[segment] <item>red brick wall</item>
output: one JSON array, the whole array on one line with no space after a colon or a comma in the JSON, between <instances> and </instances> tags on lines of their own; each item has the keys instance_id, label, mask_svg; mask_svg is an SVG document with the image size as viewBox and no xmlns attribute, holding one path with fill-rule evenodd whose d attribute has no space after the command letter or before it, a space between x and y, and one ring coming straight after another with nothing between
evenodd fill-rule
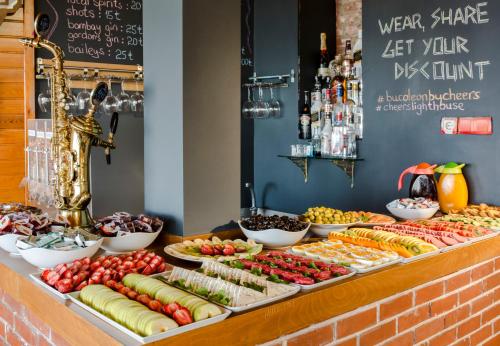
<instances>
[{"instance_id":1,"label":"red brick wall","mask_svg":"<svg viewBox=\"0 0 500 346\"><path fill-rule=\"evenodd\" d=\"M407 346L416 345L433 346L464 345L473 346L480 345L489 346L500 345L500 256L494 260L490 260L391 297L291 334L265 344L267 346L318 345L367 346L378 344L385 346Z\"/></svg>"},{"instance_id":2,"label":"red brick wall","mask_svg":"<svg viewBox=\"0 0 500 346\"><path fill-rule=\"evenodd\" d=\"M356 42L358 35L358 30L360 30L362 25L362 16L361 14L362 0L337 0L337 13L336 17L337 27L336 31L337 37L337 52L344 53L345 43L346 39L351 39L353 47Z\"/></svg>"},{"instance_id":3,"label":"red brick wall","mask_svg":"<svg viewBox=\"0 0 500 346\"><path fill-rule=\"evenodd\" d=\"M23 305L15 300L9 295L0 289L0 345L21 346L64 346L69 344L53 331L42 321Z\"/></svg>"}]
</instances>

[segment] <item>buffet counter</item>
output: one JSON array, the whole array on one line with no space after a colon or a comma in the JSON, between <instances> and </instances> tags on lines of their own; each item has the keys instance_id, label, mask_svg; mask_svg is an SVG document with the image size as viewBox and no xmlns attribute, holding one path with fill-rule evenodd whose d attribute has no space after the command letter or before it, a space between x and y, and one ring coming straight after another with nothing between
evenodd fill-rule
<instances>
[{"instance_id":1,"label":"buffet counter","mask_svg":"<svg viewBox=\"0 0 500 346\"><path fill-rule=\"evenodd\" d=\"M485 340L497 341L494 335L500 336L499 329L500 237L495 237L454 250L406 264L398 264L365 275L356 275L343 281L305 293L300 293L288 299L247 312L233 315L222 322L155 342L154 345L205 345L209 344L228 345L240 344L253 345L276 340L275 345L287 340L288 345L303 344L307 340L313 345L336 341L350 343L360 339L363 345L388 340L403 345L403 337L411 344L431 337L450 326L458 339L463 331L459 324L469 316L474 321L479 314L484 327L476 326L462 337L471 338L479 331ZM0 251L0 335L12 344L14 339L20 336L29 344L82 345L137 345L136 341L68 301L64 302L33 282L28 275L38 270L23 260ZM467 306L468 316L459 315L452 309ZM403 323L413 316L415 320L403 331ZM419 310L423 307L424 316L418 315ZM456 327L449 320L454 315ZM166 261L181 264L169 257ZM443 325L436 328L436 323Z\"/></svg>"}]
</instances>

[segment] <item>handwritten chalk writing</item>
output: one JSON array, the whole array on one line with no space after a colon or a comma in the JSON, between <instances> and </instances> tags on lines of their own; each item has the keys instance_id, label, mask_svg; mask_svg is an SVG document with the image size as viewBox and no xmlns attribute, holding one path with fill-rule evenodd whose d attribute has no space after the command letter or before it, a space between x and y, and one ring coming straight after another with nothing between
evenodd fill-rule
<instances>
[{"instance_id":1,"label":"handwritten chalk writing","mask_svg":"<svg viewBox=\"0 0 500 346\"><path fill-rule=\"evenodd\" d=\"M425 47L423 55L427 55L431 51L433 56L456 54L464 53L468 53L471 51L466 47L468 40L460 36L457 36L450 39L445 37L438 37L426 39L421 39Z\"/></svg>"},{"instance_id":2,"label":"handwritten chalk writing","mask_svg":"<svg viewBox=\"0 0 500 346\"><path fill-rule=\"evenodd\" d=\"M78 5L86 6L90 5L90 0L67 0L68 5L69 4Z\"/></svg>"},{"instance_id":3,"label":"handwritten chalk writing","mask_svg":"<svg viewBox=\"0 0 500 346\"><path fill-rule=\"evenodd\" d=\"M424 93L414 93L409 87L404 93L396 94L391 94L386 89L385 96L385 100L389 102L410 101L427 101L442 100L446 101L453 100L465 101L470 100L479 100L481 97L481 92L478 90L463 91L465 90L457 91L451 88L444 92L436 94L429 89Z\"/></svg>"},{"instance_id":4,"label":"handwritten chalk writing","mask_svg":"<svg viewBox=\"0 0 500 346\"><path fill-rule=\"evenodd\" d=\"M73 5L65 10L66 16L72 16L95 19L96 17L95 10L89 9L85 5L84 7L79 9Z\"/></svg>"},{"instance_id":5,"label":"handwritten chalk writing","mask_svg":"<svg viewBox=\"0 0 500 346\"><path fill-rule=\"evenodd\" d=\"M99 60L106 63L142 63L143 30L142 23L142 0L57 0L57 8L52 8L49 1L38 1L36 12L46 12L51 13L55 10L59 16L56 28L50 38L50 39L62 46L68 60L89 61ZM47 57L44 52L36 52L41 57Z\"/></svg>"},{"instance_id":6,"label":"handwritten chalk writing","mask_svg":"<svg viewBox=\"0 0 500 346\"><path fill-rule=\"evenodd\" d=\"M93 58L97 60L98 59L99 59L106 54L105 53L104 48L97 48L90 46L88 46L86 42L82 45L78 45L78 46L71 44L68 43L67 48L68 48L68 52L72 54L81 54L92 57Z\"/></svg>"},{"instance_id":7,"label":"handwritten chalk writing","mask_svg":"<svg viewBox=\"0 0 500 346\"><path fill-rule=\"evenodd\" d=\"M382 23L381 20L378 20L380 31L382 35L387 34L394 32L399 32L411 29L411 30L420 29L425 32L425 27L421 24L422 17L420 13L416 13L412 15L392 17L389 22Z\"/></svg>"},{"instance_id":8,"label":"handwritten chalk writing","mask_svg":"<svg viewBox=\"0 0 500 346\"><path fill-rule=\"evenodd\" d=\"M467 25L471 23L474 24L484 24L489 22L488 12L481 9L486 6L487 6L488 2L481 2L477 3L475 7L468 5L463 8L459 7L455 9L442 10L439 6L431 15L434 21L431 26L431 29L433 29L439 24L444 25L455 26L459 24Z\"/></svg>"},{"instance_id":9,"label":"handwritten chalk writing","mask_svg":"<svg viewBox=\"0 0 500 346\"><path fill-rule=\"evenodd\" d=\"M118 0L93 0L93 5L99 9L100 11L104 9L116 9L121 10L123 7L122 3Z\"/></svg>"},{"instance_id":10,"label":"handwritten chalk writing","mask_svg":"<svg viewBox=\"0 0 500 346\"><path fill-rule=\"evenodd\" d=\"M407 55L411 55L412 51L412 45L414 41L414 39L409 39L407 40L397 40L393 42L393 40L389 40L385 49L381 56L384 58L392 58L405 55L405 46L406 48L406 53Z\"/></svg>"},{"instance_id":11,"label":"handwritten chalk writing","mask_svg":"<svg viewBox=\"0 0 500 346\"><path fill-rule=\"evenodd\" d=\"M395 81L402 78L411 79L420 75L429 80L451 80L455 81L467 79L474 79L483 80L485 67L486 66L490 65L490 61L481 61L473 62L469 61L456 64L443 61L436 61L432 62L426 61L422 63L416 60L411 63L394 63L394 75Z\"/></svg>"}]
</instances>

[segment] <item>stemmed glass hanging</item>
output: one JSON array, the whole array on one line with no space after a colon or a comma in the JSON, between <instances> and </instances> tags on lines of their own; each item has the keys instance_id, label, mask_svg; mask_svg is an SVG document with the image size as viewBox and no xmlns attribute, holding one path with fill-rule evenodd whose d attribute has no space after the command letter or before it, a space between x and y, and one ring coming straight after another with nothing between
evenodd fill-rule
<instances>
[{"instance_id":1,"label":"stemmed glass hanging","mask_svg":"<svg viewBox=\"0 0 500 346\"><path fill-rule=\"evenodd\" d=\"M139 92L138 82L137 78L135 82L136 84L136 92L130 97L131 105L131 109L133 112L137 112L139 113L143 111L144 97Z\"/></svg>"},{"instance_id":2,"label":"stemmed glass hanging","mask_svg":"<svg viewBox=\"0 0 500 346\"><path fill-rule=\"evenodd\" d=\"M270 94L271 98L269 102L269 104L270 116L274 118L279 118L281 115L281 105L279 101L274 95L273 91L273 87L271 87L270 90Z\"/></svg>"},{"instance_id":3,"label":"stemmed glass hanging","mask_svg":"<svg viewBox=\"0 0 500 346\"><path fill-rule=\"evenodd\" d=\"M254 102L252 99L252 91L251 87L247 87L247 100L243 103L242 108L242 115L244 119L252 119L254 115L253 114Z\"/></svg>"},{"instance_id":4,"label":"stemmed glass hanging","mask_svg":"<svg viewBox=\"0 0 500 346\"><path fill-rule=\"evenodd\" d=\"M108 95L104 100L102 103L105 114L110 115L111 115L119 110L119 101L117 97L113 95L112 88L112 83L110 78L108 87L109 91Z\"/></svg>"},{"instance_id":5,"label":"stemmed glass hanging","mask_svg":"<svg viewBox=\"0 0 500 346\"><path fill-rule=\"evenodd\" d=\"M51 93L50 82L50 78L47 78L47 89L39 94L38 97L37 101L40 108L42 112L47 113L45 112L50 112L51 108Z\"/></svg>"},{"instance_id":6,"label":"stemmed glass hanging","mask_svg":"<svg viewBox=\"0 0 500 346\"><path fill-rule=\"evenodd\" d=\"M119 104L119 110L122 112L129 112L131 107L131 104L130 95L126 93L124 86L124 80L122 80L121 83L121 91L119 95L117 97Z\"/></svg>"},{"instance_id":7,"label":"stemmed glass hanging","mask_svg":"<svg viewBox=\"0 0 500 346\"><path fill-rule=\"evenodd\" d=\"M258 88L258 97L257 101L254 102L254 110L253 108L255 118L258 119L268 118L270 113L269 104L268 102L264 101L263 93L263 89L261 85L259 85Z\"/></svg>"},{"instance_id":8,"label":"stemmed glass hanging","mask_svg":"<svg viewBox=\"0 0 500 346\"><path fill-rule=\"evenodd\" d=\"M85 114L87 112L90 102L90 94L88 90L87 89L87 77L85 74L83 78L84 82L84 89L80 91L77 97L78 112L81 114Z\"/></svg>"}]
</instances>

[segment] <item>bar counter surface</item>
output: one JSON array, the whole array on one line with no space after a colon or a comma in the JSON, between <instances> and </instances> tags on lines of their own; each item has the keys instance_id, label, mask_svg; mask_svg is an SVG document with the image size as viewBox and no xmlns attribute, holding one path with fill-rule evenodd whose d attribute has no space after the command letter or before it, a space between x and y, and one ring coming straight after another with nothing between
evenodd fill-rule
<instances>
[{"instance_id":1,"label":"bar counter surface","mask_svg":"<svg viewBox=\"0 0 500 346\"><path fill-rule=\"evenodd\" d=\"M488 289L491 294L493 318L486 339L496 342L500 337L498 316L500 289L500 237L494 237L464 247L406 264L398 264L368 274L358 275L332 285L322 287L307 293L300 293L288 299L247 312L232 315L222 322L175 336L153 343L155 345L236 345L255 345L280 338L275 344L280 344L288 333L300 335L294 338L300 344L309 344L313 345L330 342L344 338L349 339L349 334L356 334L360 330L359 321L354 320L341 331L338 322L333 328L333 322L327 320L357 309L363 311L365 306L438 279L484 262L489 261L488 281L483 279L472 272L467 282L463 282L463 286L478 278L481 289L477 296ZM0 290L2 301L15 299L17 308L44 324L42 329L50 329L53 335L58 335L71 345L138 345L136 341L68 301L64 302L37 285L27 275L38 270L19 257L13 257L0 249ZM10 315L14 321L19 311L11 311L5 317L5 306L1 306L0 315L7 323ZM374 324L377 333L369 340L376 341L384 332ZM185 265L168 256L167 261L176 265ZM382 311L378 306L376 320L380 321ZM461 304L462 296L455 293L457 302ZM447 292L443 283L443 292L437 292L437 296ZM309 334L297 332L306 328ZM161 249L154 249L158 254L162 253ZM412 293L414 305L416 297ZM296 344L288 340L288 345ZM301 341L301 335L307 337ZM431 311L433 305L428 305ZM487 283L491 287L484 287ZM401 301L397 305L405 304Z\"/></svg>"}]
</instances>

